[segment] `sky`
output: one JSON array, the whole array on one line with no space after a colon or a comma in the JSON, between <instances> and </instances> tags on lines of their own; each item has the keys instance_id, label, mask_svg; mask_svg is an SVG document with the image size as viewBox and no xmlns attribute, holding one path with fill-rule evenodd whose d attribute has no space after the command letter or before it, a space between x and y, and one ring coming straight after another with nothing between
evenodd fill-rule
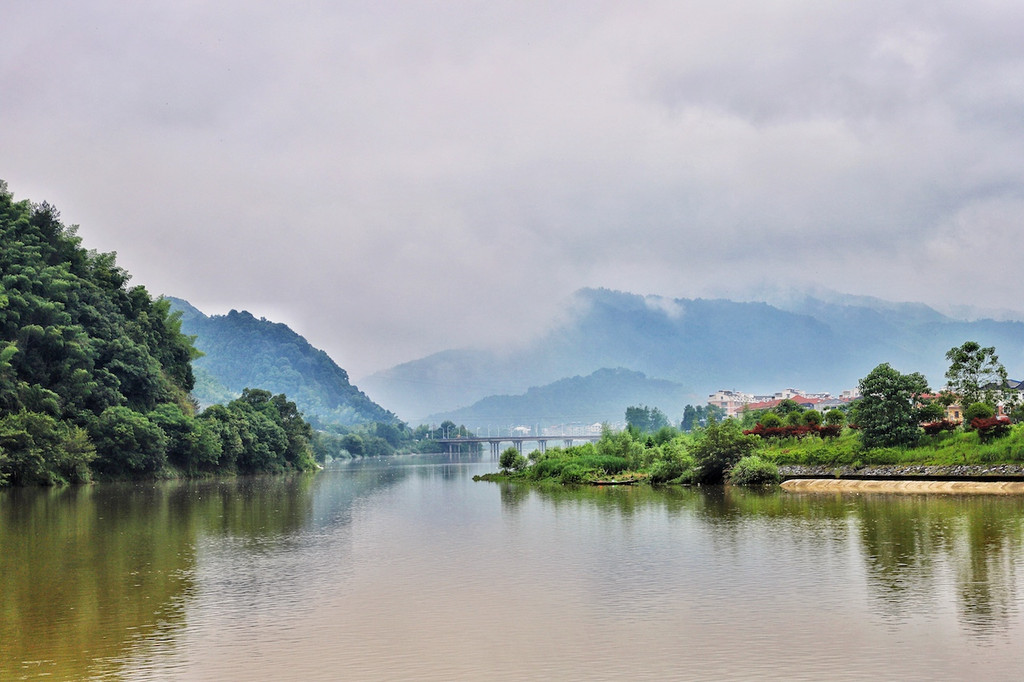
<instances>
[{"instance_id":1,"label":"sky","mask_svg":"<svg viewBox=\"0 0 1024 682\"><path fill-rule=\"evenodd\" d=\"M17 199L51 202L90 248L118 253L118 263L152 293L183 297L210 315L238 308L290 325L357 377L447 348L522 342L565 320L572 291L589 286L671 297L726 297L756 301L779 289L836 291L947 307L967 305L1021 310L1024 191L1024 3L1009 1L631 1L241 1L7 0L0 23L0 175Z\"/></svg>"}]
</instances>

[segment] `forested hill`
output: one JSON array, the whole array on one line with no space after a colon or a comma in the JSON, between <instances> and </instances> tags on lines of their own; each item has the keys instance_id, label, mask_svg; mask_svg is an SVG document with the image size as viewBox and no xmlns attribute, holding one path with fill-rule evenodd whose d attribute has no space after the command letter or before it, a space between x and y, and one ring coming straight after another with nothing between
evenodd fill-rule
<instances>
[{"instance_id":1,"label":"forested hill","mask_svg":"<svg viewBox=\"0 0 1024 682\"><path fill-rule=\"evenodd\" d=\"M0 467L0 485L91 481L94 474L123 478L186 475L225 471L254 472L313 468L310 427L283 395L273 396L267 391L250 391L232 404L196 415L189 393L195 383L190 363L195 351L166 300L154 300L143 286L128 287L129 273L116 265L114 254L84 250L74 227L65 227L53 206L16 200L0 180Z\"/></svg>"},{"instance_id":2,"label":"forested hill","mask_svg":"<svg viewBox=\"0 0 1024 682\"><path fill-rule=\"evenodd\" d=\"M599 370L585 377L577 376L563 379L544 386L530 388L522 395L500 395L487 397L466 408L427 416L427 422L437 423L447 420L463 424L472 429L493 426L498 428L512 424L551 426L562 424L604 422L612 423L621 422L626 406L644 404L658 406L674 416L682 413L686 404L703 402L704 396L694 396L682 385L671 381L651 379L639 372L619 368Z\"/></svg>"},{"instance_id":3,"label":"forested hill","mask_svg":"<svg viewBox=\"0 0 1024 682\"><path fill-rule=\"evenodd\" d=\"M182 332L195 338L194 344L204 355L193 362L196 377L195 396L204 406L234 399L246 387L257 386L288 395L314 426L369 424L374 422L398 423L397 417L373 401L350 382L347 372L336 364L324 351L314 348L307 340L284 324L257 318L248 312L231 310L227 315L207 316L183 299L168 298L174 310L181 311Z\"/></svg>"}]
</instances>

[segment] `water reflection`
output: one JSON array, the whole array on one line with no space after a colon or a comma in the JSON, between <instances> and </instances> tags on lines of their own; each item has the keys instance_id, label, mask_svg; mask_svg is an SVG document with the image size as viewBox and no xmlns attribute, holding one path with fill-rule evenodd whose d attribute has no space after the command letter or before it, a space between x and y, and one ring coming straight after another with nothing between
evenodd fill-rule
<instances>
[{"instance_id":1,"label":"water reflection","mask_svg":"<svg viewBox=\"0 0 1024 682\"><path fill-rule=\"evenodd\" d=\"M494 676L494 660L506 661L512 678L521 655L489 644L510 627L553 679L584 677L598 659L621 678L638 662L608 656L624 643L639 644L651 679L678 670L680 651L698 651L703 659L689 662L695 676L750 678L755 669L744 665L794 664L792 678L828 677L829 666L866 653L881 659L904 646L911 662L935 672L935 652L957 647L962 671L979 664L972 647L1005 661L1017 659L1006 642L1021 633L1017 565L1024 560L1024 499L1008 497L813 495L723 488L539 487L471 482L470 476L495 466L481 459L412 457L342 464L313 476L251 478L223 481L0 491L0 680L51 675L54 679L197 677L245 678L281 671L331 678L451 678L453 670Z\"/></svg>"},{"instance_id":2,"label":"water reflection","mask_svg":"<svg viewBox=\"0 0 1024 682\"><path fill-rule=\"evenodd\" d=\"M895 625L944 608L942 585L951 582L955 585L955 606L959 623L973 638L988 639L1005 633L1011 620L1019 615L1017 566L1024 558L1024 499L1009 496L899 495L808 495L725 487L649 489L645 487L553 487L501 484L501 505L511 514L535 499L554 510L591 506L626 523L643 510L659 509L674 517L685 516L705 523L717 546L738 552L751 542L750 531L771 534L775 552L798 551L810 558L824 556L825 544L835 551L853 543L860 561L874 612Z\"/></svg>"},{"instance_id":3,"label":"water reflection","mask_svg":"<svg viewBox=\"0 0 1024 682\"><path fill-rule=\"evenodd\" d=\"M259 556L289 550L301 533L320 522L329 526L348 522L354 499L402 478L381 476L380 472L352 470L347 486L327 485L331 477L307 475L239 478L230 480L13 489L0 491L0 680L47 675L54 679L78 679L116 676L129 650L147 643L172 641L183 625L187 604L196 592L197 546L206 539L231 545L231 551L251 561Z\"/></svg>"},{"instance_id":4,"label":"water reflection","mask_svg":"<svg viewBox=\"0 0 1024 682\"><path fill-rule=\"evenodd\" d=\"M112 673L118 665L113 661L132 642L175 629L182 622L182 596L193 587L195 517L177 503L166 487L99 486L6 491L0 501L0 581L0 679L56 674L59 679L76 679Z\"/></svg>"}]
</instances>

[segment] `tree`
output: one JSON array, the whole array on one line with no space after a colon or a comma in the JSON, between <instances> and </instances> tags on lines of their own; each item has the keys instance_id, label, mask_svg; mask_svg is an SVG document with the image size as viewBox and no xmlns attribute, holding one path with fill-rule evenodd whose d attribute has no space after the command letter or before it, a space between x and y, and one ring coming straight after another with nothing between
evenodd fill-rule
<instances>
[{"instance_id":1,"label":"tree","mask_svg":"<svg viewBox=\"0 0 1024 682\"><path fill-rule=\"evenodd\" d=\"M680 426L680 430L688 432L693 430L694 428L706 425L710 420L715 419L720 420L726 418L726 409L716 405L694 406L689 404L685 406L682 419Z\"/></svg>"},{"instance_id":2,"label":"tree","mask_svg":"<svg viewBox=\"0 0 1024 682\"><path fill-rule=\"evenodd\" d=\"M995 347L981 347L976 341L967 341L959 347L955 347L946 352L946 357L950 362L950 366L945 375L949 389L958 395L963 406L978 402L983 402L995 407L1004 400L1008 385L1007 372L995 353Z\"/></svg>"},{"instance_id":3,"label":"tree","mask_svg":"<svg viewBox=\"0 0 1024 682\"><path fill-rule=\"evenodd\" d=\"M116 476L151 474L161 469L166 463L166 436L158 425L150 421L147 417L124 406L108 407L89 427L91 438L95 444L97 456L95 463L99 471Z\"/></svg>"},{"instance_id":4,"label":"tree","mask_svg":"<svg viewBox=\"0 0 1024 682\"><path fill-rule=\"evenodd\" d=\"M509 447L501 453L499 460L499 464L505 472L514 471L521 471L527 465L527 459L519 453L517 449L513 447Z\"/></svg>"},{"instance_id":5,"label":"tree","mask_svg":"<svg viewBox=\"0 0 1024 682\"><path fill-rule=\"evenodd\" d=\"M859 382L859 389L862 396L855 405L855 420L860 429L862 442L865 447L908 447L916 444L920 436L920 415L918 406L922 395L930 392L925 377L919 373L902 374L884 362L875 368Z\"/></svg>"},{"instance_id":6,"label":"tree","mask_svg":"<svg viewBox=\"0 0 1024 682\"><path fill-rule=\"evenodd\" d=\"M720 422L712 420L706 428L702 437L690 448L696 462L696 481L700 483L715 484L722 483L730 469L743 458L752 454L758 446L759 440L757 436L743 434L739 423L735 420L729 419Z\"/></svg>"},{"instance_id":7,"label":"tree","mask_svg":"<svg viewBox=\"0 0 1024 682\"><path fill-rule=\"evenodd\" d=\"M636 428L640 433L653 433L664 427L669 425L667 417L658 407L650 408L643 405L639 406L631 406L626 409L625 418L628 426Z\"/></svg>"},{"instance_id":8,"label":"tree","mask_svg":"<svg viewBox=\"0 0 1024 682\"><path fill-rule=\"evenodd\" d=\"M833 426L841 426L845 421L845 415L843 411L836 408L834 408L825 413L824 418L826 425Z\"/></svg>"}]
</instances>

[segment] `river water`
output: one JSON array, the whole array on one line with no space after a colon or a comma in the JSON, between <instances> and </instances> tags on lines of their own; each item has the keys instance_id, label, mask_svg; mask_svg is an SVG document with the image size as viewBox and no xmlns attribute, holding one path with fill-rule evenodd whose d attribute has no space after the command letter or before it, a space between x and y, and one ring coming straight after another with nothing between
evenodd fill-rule
<instances>
[{"instance_id":1,"label":"river water","mask_svg":"<svg viewBox=\"0 0 1024 682\"><path fill-rule=\"evenodd\" d=\"M1024 499L1016 497L821 495L724 489L532 488L471 481L472 475L496 469L490 458L419 456L337 463L316 476L0 491L0 679L248 680L779 679L1018 680L1024 678Z\"/></svg>"}]
</instances>

